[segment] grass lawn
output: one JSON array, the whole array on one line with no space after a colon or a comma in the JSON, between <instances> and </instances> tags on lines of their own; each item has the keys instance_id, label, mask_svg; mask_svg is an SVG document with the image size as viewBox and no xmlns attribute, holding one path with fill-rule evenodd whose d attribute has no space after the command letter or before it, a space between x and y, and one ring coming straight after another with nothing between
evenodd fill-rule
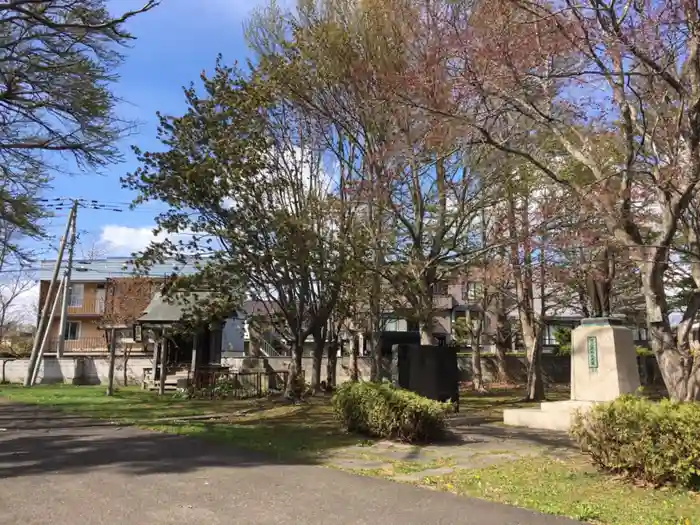
<instances>
[{"instance_id":1,"label":"grass lawn","mask_svg":"<svg viewBox=\"0 0 700 525\"><path fill-rule=\"evenodd\" d=\"M192 435L229 443L248 449L262 451L280 459L300 459L318 455L331 449L363 442L364 438L341 431L335 422L326 397L313 398L302 404L295 405L269 399L212 401L178 399L169 394L163 397L135 388L122 388L112 397L105 396L103 387L62 385L39 385L29 389L14 385L0 385L0 396L12 401L49 406L66 412L169 433Z\"/></svg>"},{"instance_id":2,"label":"grass lawn","mask_svg":"<svg viewBox=\"0 0 700 525\"><path fill-rule=\"evenodd\" d=\"M177 399L170 395L163 397L134 388L121 389L111 398L104 396L104 387L51 385L25 389L18 386L0 385L0 396L10 400L53 407L67 412L165 432L199 436L266 453L278 458L311 461L333 465L331 454L334 449L356 445L376 458L375 447L365 448L372 441L341 431L334 420L326 397L312 398L303 404L293 405L273 400L218 401ZM438 489L533 509L598 524L615 525L700 525L700 495L686 491L636 487L624 481L596 471L583 455L568 459L553 459L543 447L542 455L499 463L489 468L462 470L457 468L449 474L424 478L418 484ZM529 406L521 402L523 389L494 388L487 394L461 393L460 415L474 416L474 424L501 422L503 409ZM454 465L447 452L444 457L436 458L430 463L403 462L385 458L391 469L367 469L363 474L390 478L396 475L415 473L431 468ZM562 387L548 391L548 401L568 399L568 391ZM507 449L509 445L505 442L496 448Z\"/></svg>"},{"instance_id":3,"label":"grass lawn","mask_svg":"<svg viewBox=\"0 0 700 525\"><path fill-rule=\"evenodd\" d=\"M565 460L536 457L518 460L479 470L459 471L444 476L424 478L420 484L462 495L467 495L533 509L546 513L565 516L588 522L609 525L700 525L700 495L682 490L661 490L634 486L627 482L596 471L584 457Z\"/></svg>"}]
</instances>

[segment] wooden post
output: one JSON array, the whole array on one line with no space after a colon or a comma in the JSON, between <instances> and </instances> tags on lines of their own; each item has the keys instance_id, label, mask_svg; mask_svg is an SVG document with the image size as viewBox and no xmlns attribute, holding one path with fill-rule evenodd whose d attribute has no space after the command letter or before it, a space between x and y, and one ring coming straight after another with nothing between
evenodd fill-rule
<instances>
[{"instance_id":1,"label":"wooden post","mask_svg":"<svg viewBox=\"0 0 700 525\"><path fill-rule=\"evenodd\" d=\"M164 395L165 391L165 384L167 372L166 369L167 365L168 347L165 338L161 336L161 363L160 372L159 391L159 395Z\"/></svg>"},{"instance_id":2,"label":"wooden post","mask_svg":"<svg viewBox=\"0 0 700 525\"><path fill-rule=\"evenodd\" d=\"M197 354L198 338L199 333L195 332L193 339L191 367L192 384L196 387L197 375L197 364L198 358Z\"/></svg>"},{"instance_id":3,"label":"wooden post","mask_svg":"<svg viewBox=\"0 0 700 525\"><path fill-rule=\"evenodd\" d=\"M153 374L152 378L154 382L160 377L159 371L159 367L161 355L161 340L155 341L154 353L153 368L152 370Z\"/></svg>"},{"instance_id":4,"label":"wooden post","mask_svg":"<svg viewBox=\"0 0 700 525\"><path fill-rule=\"evenodd\" d=\"M111 328L110 333L109 360L108 378L108 382L106 394L108 396L112 396L114 392L114 375L115 371L116 351L116 332L115 328Z\"/></svg>"}]
</instances>

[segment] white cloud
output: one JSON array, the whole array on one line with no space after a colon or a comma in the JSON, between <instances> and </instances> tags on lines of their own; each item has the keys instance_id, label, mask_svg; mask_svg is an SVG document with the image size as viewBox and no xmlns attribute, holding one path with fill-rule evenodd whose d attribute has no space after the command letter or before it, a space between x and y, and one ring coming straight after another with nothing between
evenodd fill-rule
<instances>
[{"instance_id":1,"label":"white cloud","mask_svg":"<svg viewBox=\"0 0 700 525\"><path fill-rule=\"evenodd\" d=\"M98 244L101 252L104 252L104 256L129 256L136 252L142 251L152 242L162 242L168 239L175 243L188 237L192 232L188 230L175 234L161 233L157 235L152 234L155 226L132 227L112 224L103 226L99 237Z\"/></svg>"},{"instance_id":2,"label":"white cloud","mask_svg":"<svg viewBox=\"0 0 700 525\"><path fill-rule=\"evenodd\" d=\"M102 227L99 242L111 257L121 255L127 256L144 249L153 241L161 242L166 239L167 235L163 233L156 236L153 233L153 227L132 227L117 225L106 225Z\"/></svg>"}]
</instances>

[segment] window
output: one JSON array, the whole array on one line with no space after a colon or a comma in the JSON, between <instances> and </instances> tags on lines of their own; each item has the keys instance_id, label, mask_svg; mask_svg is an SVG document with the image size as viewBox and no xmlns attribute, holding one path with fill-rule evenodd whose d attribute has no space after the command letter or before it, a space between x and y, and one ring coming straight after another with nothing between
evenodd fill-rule
<instances>
[{"instance_id":1,"label":"window","mask_svg":"<svg viewBox=\"0 0 700 525\"><path fill-rule=\"evenodd\" d=\"M78 340L80 336L80 322L72 321L67 321L66 326L64 337L65 340Z\"/></svg>"},{"instance_id":2,"label":"window","mask_svg":"<svg viewBox=\"0 0 700 525\"><path fill-rule=\"evenodd\" d=\"M449 295L448 286L449 285L448 281L439 281L433 284L433 291L434 295L439 296L445 296Z\"/></svg>"},{"instance_id":3,"label":"window","mask_svg":"<svg viewBox=\"0 0 700 525\"><path fill-rule=\"evenodd\" d=\"M646 328L642 327L634 327L633 330L634 341L648 341L648 333Z\"/></svg>"},{"instance_id":4,"label":"window","mask_svg":"<svg viewBox=\"0 0 700 525\"><path fill-rule=\"evenodd\" d=\"M557 327L552 325L547 325L544 329L543 337L544 341L543 340L544 345L557 345L558 343L556 339L555 334Z\"/></svg>"},{"instance_id":5,"label":"window","mask_svg":"<svg viewBox=\"0 0 700 525\"><path fill-rule=\"evenodd\" d=\"M384 316L382 322L383 320L383 331L405 332L407 329L407 325L406 320L390 316Z\"/></svg>"},{"instance_id":6,"label":"window","mask_svg":"<svg viewBox=\"0 0 700 525\"><path fill-rule=\"evenodd\" d=\"M83 303L84 289L84 285L80 284L72 283L69 288L68 295L68 307L82 307Z\"/></svg>"},{"instance_id":7,"label":"window","mask_svg":"<svg viewBox=\"0 0 700 525\"><path fill-rule=\"evenodd\" d=\"M467 300L471 301L478 300L482 295L483 291L482 284L478 282L469 282L462 286L462 290L463 300Z\"/></svg>"}]
</instances>

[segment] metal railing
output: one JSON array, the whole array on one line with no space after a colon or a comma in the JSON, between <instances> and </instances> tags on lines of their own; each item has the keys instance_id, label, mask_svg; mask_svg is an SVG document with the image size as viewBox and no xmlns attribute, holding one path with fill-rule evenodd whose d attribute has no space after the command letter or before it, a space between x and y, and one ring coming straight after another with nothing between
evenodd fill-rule
<instances>
[{"instance_id":1,"label":"metal railing","mask_svg":"<svg viewBox=\"0 0 700 525\"><path fill-rule=\"evenodd\" d=\"M67 315L74 316L100 316L105 314L105 299L101 298L85 298L80 301L74 300L73 305L69 302L67 306ZM61 316L60 308L58 308L54 315L54 319ZM49 301L49 306L53 302Z\"/></svg>"},{"instance_id":2,"label":"metal railing","mask_svg":"<svg viewBox=\"0 0 700 525\"><path fill-rule=\"evenodd\" d=\"M108 348L106 340L104 337L88 337L72 340L64 340L64 352L67 353L90 352L107 352ZM50 338L48 342L48 346L45 351L51 353L57 351L59 344L59 338Z\"/></svg>"},{"instance_id":3,"label":"metal railing","mask_svg":"<svg viewBox=\"0 0 700 525\"><path fill-rule=\"evenodd\" d=\"M268 357L280 357L283 355L279 352L278 352L270 342L263 338L261 341L261 351Z\"/></svg>"},{"instance_id":4,"label":"metal railing","mask_svg":"<svg viewBox=\"0 0 700 525\"><path fill-rule=\"evenodd\" d=\"M193 386L199 397L218 398L243 399L262 397L274 392L280 392L284 390L289 375L289 371L234 372L227 368L213 367L199 368L194 375Z\"/></svg>"},{"instance_id":5,"label":"metal railing","mask_svg":"<svg viewBox=\"0 0 700 525\"><path fill-rule=\"evenodd\" d=\"M73 304L69 303L67 307L67 313L70 315L100 315L104 314L105 306L105 298L85 298L81 301Z\"/></svg>"}]
</instances>

